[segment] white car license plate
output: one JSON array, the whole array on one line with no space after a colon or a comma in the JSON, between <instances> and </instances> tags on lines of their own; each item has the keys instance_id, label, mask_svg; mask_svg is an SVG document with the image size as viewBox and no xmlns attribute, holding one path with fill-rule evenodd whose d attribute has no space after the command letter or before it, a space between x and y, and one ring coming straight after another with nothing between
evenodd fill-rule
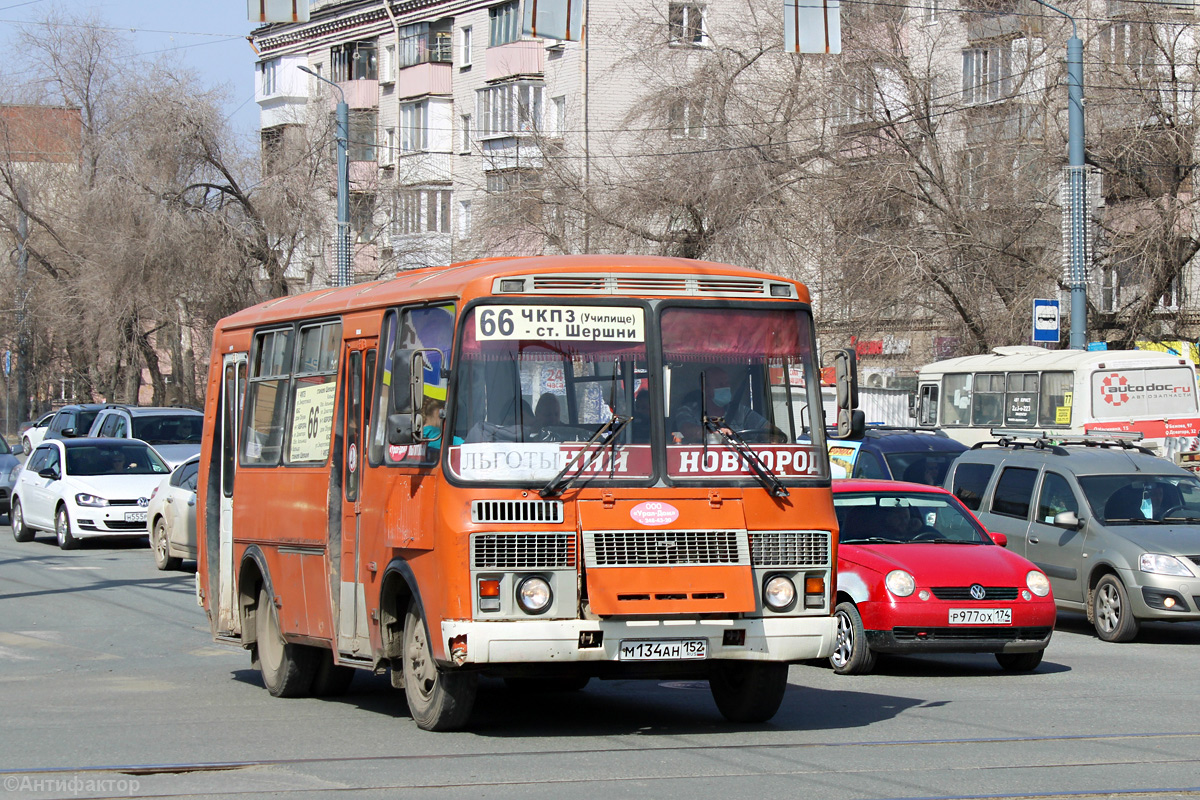
<instances>
[{"instance_id":1,"label":"white car license plate","mask_svg":"<svg viewBox=\"0 0 1200 800\"><path fill-rule=\"evenodd\" d=\"M143 511L138 512L125 512L125 522L145 522L147 519L147 512Z\"/></svg>"},{"instance_id":2,"label":"white car license plate","mask_svg":"<svg viewBox=\"0 0 1200 800\"><path fill-rule=\"evenodd\" d=\"M707 639L689 639L687 640L624 640L620 641L619 659L625 661L684 660L705 659L707 655Z\"/></svg>"},{"instance_id":3,"label":"white car license plate","mask_svg":"<svg viewBox=\"0 0 1200 800\"><path fill-rule=\"evenodd\" d=\"M952 625L1012 625L1012 612L1010 608L981 608L959 609L951 608L948 621Z\"/></svg>"}]
</instances>

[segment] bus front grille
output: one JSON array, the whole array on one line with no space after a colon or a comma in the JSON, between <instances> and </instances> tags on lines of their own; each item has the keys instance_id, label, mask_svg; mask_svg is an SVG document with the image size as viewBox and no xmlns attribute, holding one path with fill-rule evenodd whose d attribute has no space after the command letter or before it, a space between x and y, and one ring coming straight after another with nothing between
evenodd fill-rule
<instances>
[{"instance_id":1,"label":"bus front grille","mask_svg":"<svg viewBox=\"0 0 1200 800\"><path fill-rule=\"evenodd\" d=\"M576 566L576 536L574 532L565 533L475 533L471 539L472 564L474 569L539 569L572 568Z\"/></svg>"},{"instance_id":2,"label":"bus front grille","mask_svg":"<svg viewBox=\"0 0 1200 800\"><path fill-rule=\"evenodd\" d=\"M826 531L753 531L750 536L752 561L755 567L769 566L773 567L828 566L830 562L830 533Z\"/></svg>"},{"instance_id":3,"label":"bus front grille","mask_svg":"<svg viewBox=\"0 0 1200 800\"><path fill-rule=\"evenodd\" d=\"M583 535L586 564L590 568L604 567L743 566L749 566L749 548L746 530L721 530L705 531L683 530L650 531L636 530L632 531L585 531Z\"/></svg>"},{"instance_id":4,"label":"bus front grille","mask_svg":"<svg viewBox=\"0 0 1200 800\"><path fill-rule=\"evenodd\" d=\"M472 523L561 523L563 519L563 502L556 500L540 500L477 500L472 502L471 507Z\"/></svg>"}]
</instances>

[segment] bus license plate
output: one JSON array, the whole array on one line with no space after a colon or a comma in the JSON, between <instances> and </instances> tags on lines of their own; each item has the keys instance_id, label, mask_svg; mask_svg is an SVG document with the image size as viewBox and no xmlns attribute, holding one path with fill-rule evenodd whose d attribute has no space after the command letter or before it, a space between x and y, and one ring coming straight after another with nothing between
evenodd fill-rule
<instances>
[{"instance_id":1,"label":"bus license plate","mask_svg":"<svg viewBox=\"0 0 1200 800\"><path fill-rule=\"evenodd\" d=\"M622 640L620 644L619 659L633 661L680 660L706 659L707 654L707 639L690 639L688 640Z\"/></svg>"},{"instance_id":2,"label":"bus license plate","mask_svg":"<svg viewBox=\"0 0 1200 800\"><path fill-rule=\"evenodd\" d=\"M142 511L140 512L125 512L125 522L146 522L147 518L147 512Z\"/></svg>"},{"instance_id":3,"label":"bus license plate","mask_svg":"<svg viewBox=\"0 0 1200 800\"><path fill-rule=\"evenodd\" d=\"M1012 625L1011 608L982 608L958 609L950 608L948 622L952 625Z\"/></svg>"}]
</instances>

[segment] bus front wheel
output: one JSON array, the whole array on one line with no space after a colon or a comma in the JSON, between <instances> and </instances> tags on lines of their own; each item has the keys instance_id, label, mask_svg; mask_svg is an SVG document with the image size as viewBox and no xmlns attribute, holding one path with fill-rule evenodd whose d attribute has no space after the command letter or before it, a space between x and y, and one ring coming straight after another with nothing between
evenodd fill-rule
<instances>
[{"instance_id":1,"label":"bus front wheel","mask_svg":"<svg viewBox=\"0 0 1200 800\"><path fill-rule=\"evenodd\" d=\"M433 731L446 731L461 728L469 718L477 691L478 675L472 672L446 671L439 668L433 658L421 609L413 599L409 605L405 618L402 663L405 692L411 716L421 729Z\"/></svg>"},{"instance_id":2,"label":"bus front wheel","mask_svg":"<svg viewBox=\"0 0 1200 800\"><path fill-rule=\"evenodd\" d=\"M757 662L719 661L713 664L709 680L711 692L718 708L724 717L734 723L758 723L767 721L775 715L781 705L787 685L788 667L787 663L771 662Z\"/></svg>"}]
</instances>

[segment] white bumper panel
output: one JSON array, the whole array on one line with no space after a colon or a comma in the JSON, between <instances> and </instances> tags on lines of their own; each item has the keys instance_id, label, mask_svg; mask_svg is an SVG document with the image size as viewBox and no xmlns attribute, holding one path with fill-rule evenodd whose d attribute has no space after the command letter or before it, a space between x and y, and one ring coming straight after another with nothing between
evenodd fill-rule
<instances>
[{"instance_id":1,"label":"white bumper panel","mask_svg":"<svg viewBox=\"0 0 1200 800\"><path fill-rule=\"evenodd\" d=\"M449 620L441 622L442 644L448 654L451 649L449 642L456 637L467 636L466 663L616 662L621 640L707 639L708 659L791 661L825 658L832 653L836 638L836 620L831 617L780 617L771 619L630 621L550 620L494 622ZM581 649L578 645L580 631L603 631L603 647ZM744 646L723 646L724 631L735 628L746 630Z\"/></svg>"}]
</instances>

